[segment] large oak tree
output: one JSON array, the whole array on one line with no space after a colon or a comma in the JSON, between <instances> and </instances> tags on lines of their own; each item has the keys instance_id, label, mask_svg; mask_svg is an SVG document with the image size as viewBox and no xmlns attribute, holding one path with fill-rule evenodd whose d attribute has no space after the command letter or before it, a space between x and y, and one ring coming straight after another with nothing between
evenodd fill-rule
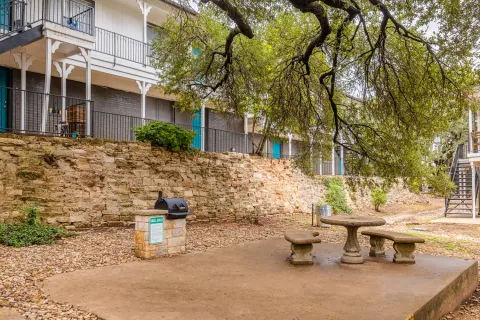
<instances>
[{"instance_id":1,"label":"large oak tree","mask_svg":"<svg viewBox=\"0 0 480 320\"><path fill-rule=\"evenodd\" d=\"M168 92L178 95L177 107L188 109L198 108L203 100L217 108L239 114L253 114L258 125L267 138L285 137L288 132L296 134L304 143L305 148L297 163L307 167L312 154L329 158L332 142L346 149L348 171L353 176L365 177L378 176L390 181L400 178L417 187L427 179L438 186L446 185L441 180L446 178L429 164L429 147L438 133L447 130L451 122L460 118L470 108L475 109L475 101L471 98L477 79L474 71L480 32L480 0L204 0L194 2L195 14L190 10L179 10L163 25L161 35L153 43L153 60L160 71L160 84ZM179 0L187 9L193 2ZM263 149L260 142L256 151Z\"/></svg>"}]
</instances>

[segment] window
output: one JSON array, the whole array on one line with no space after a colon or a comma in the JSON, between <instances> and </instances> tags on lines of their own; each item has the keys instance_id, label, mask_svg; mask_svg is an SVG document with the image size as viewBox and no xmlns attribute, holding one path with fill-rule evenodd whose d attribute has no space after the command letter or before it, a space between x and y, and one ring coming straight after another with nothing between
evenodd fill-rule
<instances>
[{"instance_id":1,"label":"window","mask_svg":"<svg viewBox=\"0 0 480 320\"><path fill-rule=\"evenodd\" d=\"M159 34L158 30L161 29L160 27L154 24L150 23L148 23L147 26L147 43L151 43L157 35L158 36L164 36L163 32Z\"/></svg>"}]
</instances>

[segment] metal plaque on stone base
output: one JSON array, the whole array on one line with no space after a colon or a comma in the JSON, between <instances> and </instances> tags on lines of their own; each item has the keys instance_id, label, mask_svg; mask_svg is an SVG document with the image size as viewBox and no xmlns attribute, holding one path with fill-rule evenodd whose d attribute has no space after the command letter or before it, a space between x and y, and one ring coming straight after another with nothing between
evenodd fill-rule
<instances>
[{"instance_id":1,"label":"metal plaque on stone base","mask_svg":"<svg viewBox=\"0 0 480 320\"><path fill-rule=\"evenodd\" d=\"M152 217L150 218L149 227L149 240L150 244L159 244L164 242L164 218L162 217Z\"/></svg>"}]
</instances>

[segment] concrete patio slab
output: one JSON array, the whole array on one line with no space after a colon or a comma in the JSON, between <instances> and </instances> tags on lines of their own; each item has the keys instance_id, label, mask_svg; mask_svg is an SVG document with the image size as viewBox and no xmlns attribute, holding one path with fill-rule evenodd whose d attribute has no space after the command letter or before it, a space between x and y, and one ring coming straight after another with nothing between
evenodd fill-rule
<instances>
[{"instance_id":1,"label":"concrete patio slab","mask_svg":"<svg viewBox=\"0 0 480 320\"><path fill-rule=\"evenodd\" d=\"M477 216L476 219L472 219L471 215L468 216L464 215L457 215L459 216L455 216L445 217L441 218L430 221L432 223L436 223L457 224L463 224L480 225L480 217Z\"/></svg>"},{"instance_id":2,"label":"concrete patio slab","mask_svg":"<svg viewBox=\"0 0 480 320\"><path fill-rule=\"evenodd\" d=\"M25 318L23 317L17 312L12 309L3 307L0 307L0 320L24 320Z\"/></svg>"},{"instance_id":3,"label":"concrete patio slab","mask_svg":"<svg viewBox=\"0 0 480 320\"><path fill-rule=\"evenodd\" d=\"M417 256L415 265L400 265L392 263L392 252L387 253L387 258L369 258L367 249L361 251L366 260L364 264L348 265L339 262L343 251L341 245L323 244L314 244L315 265L311 266L293 266L286 259L291 252L289 243L283 239L271 239L197 253L63 274L47 279L44 284L44 290L55 301L77 305L106 319L300 319L304 320L313 319L399 320L414 319L439 319L441 315L453 310L474 291L478 282L478 267L476 261L421 255Z\"/></svg>"}]
</instances>

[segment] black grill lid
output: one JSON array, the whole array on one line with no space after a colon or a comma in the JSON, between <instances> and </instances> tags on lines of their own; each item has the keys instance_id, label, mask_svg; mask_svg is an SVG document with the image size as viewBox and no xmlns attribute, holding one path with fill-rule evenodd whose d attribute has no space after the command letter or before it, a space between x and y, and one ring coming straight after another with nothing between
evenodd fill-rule
<instances>
[{"instance_id":1,"label":"black grill lid","mask_svg":"<svg viewBox=\"0 0 480 320\"><path fill-rule=\"evenodd\" d=\"M192 213L189 212L188 206L184 198L162 198L162 192L159 192L159 198L155 204L154 209L159 210L167 210L168 212L167 219L177 219L184 218Z\"/></svg>"}]
</instances>

